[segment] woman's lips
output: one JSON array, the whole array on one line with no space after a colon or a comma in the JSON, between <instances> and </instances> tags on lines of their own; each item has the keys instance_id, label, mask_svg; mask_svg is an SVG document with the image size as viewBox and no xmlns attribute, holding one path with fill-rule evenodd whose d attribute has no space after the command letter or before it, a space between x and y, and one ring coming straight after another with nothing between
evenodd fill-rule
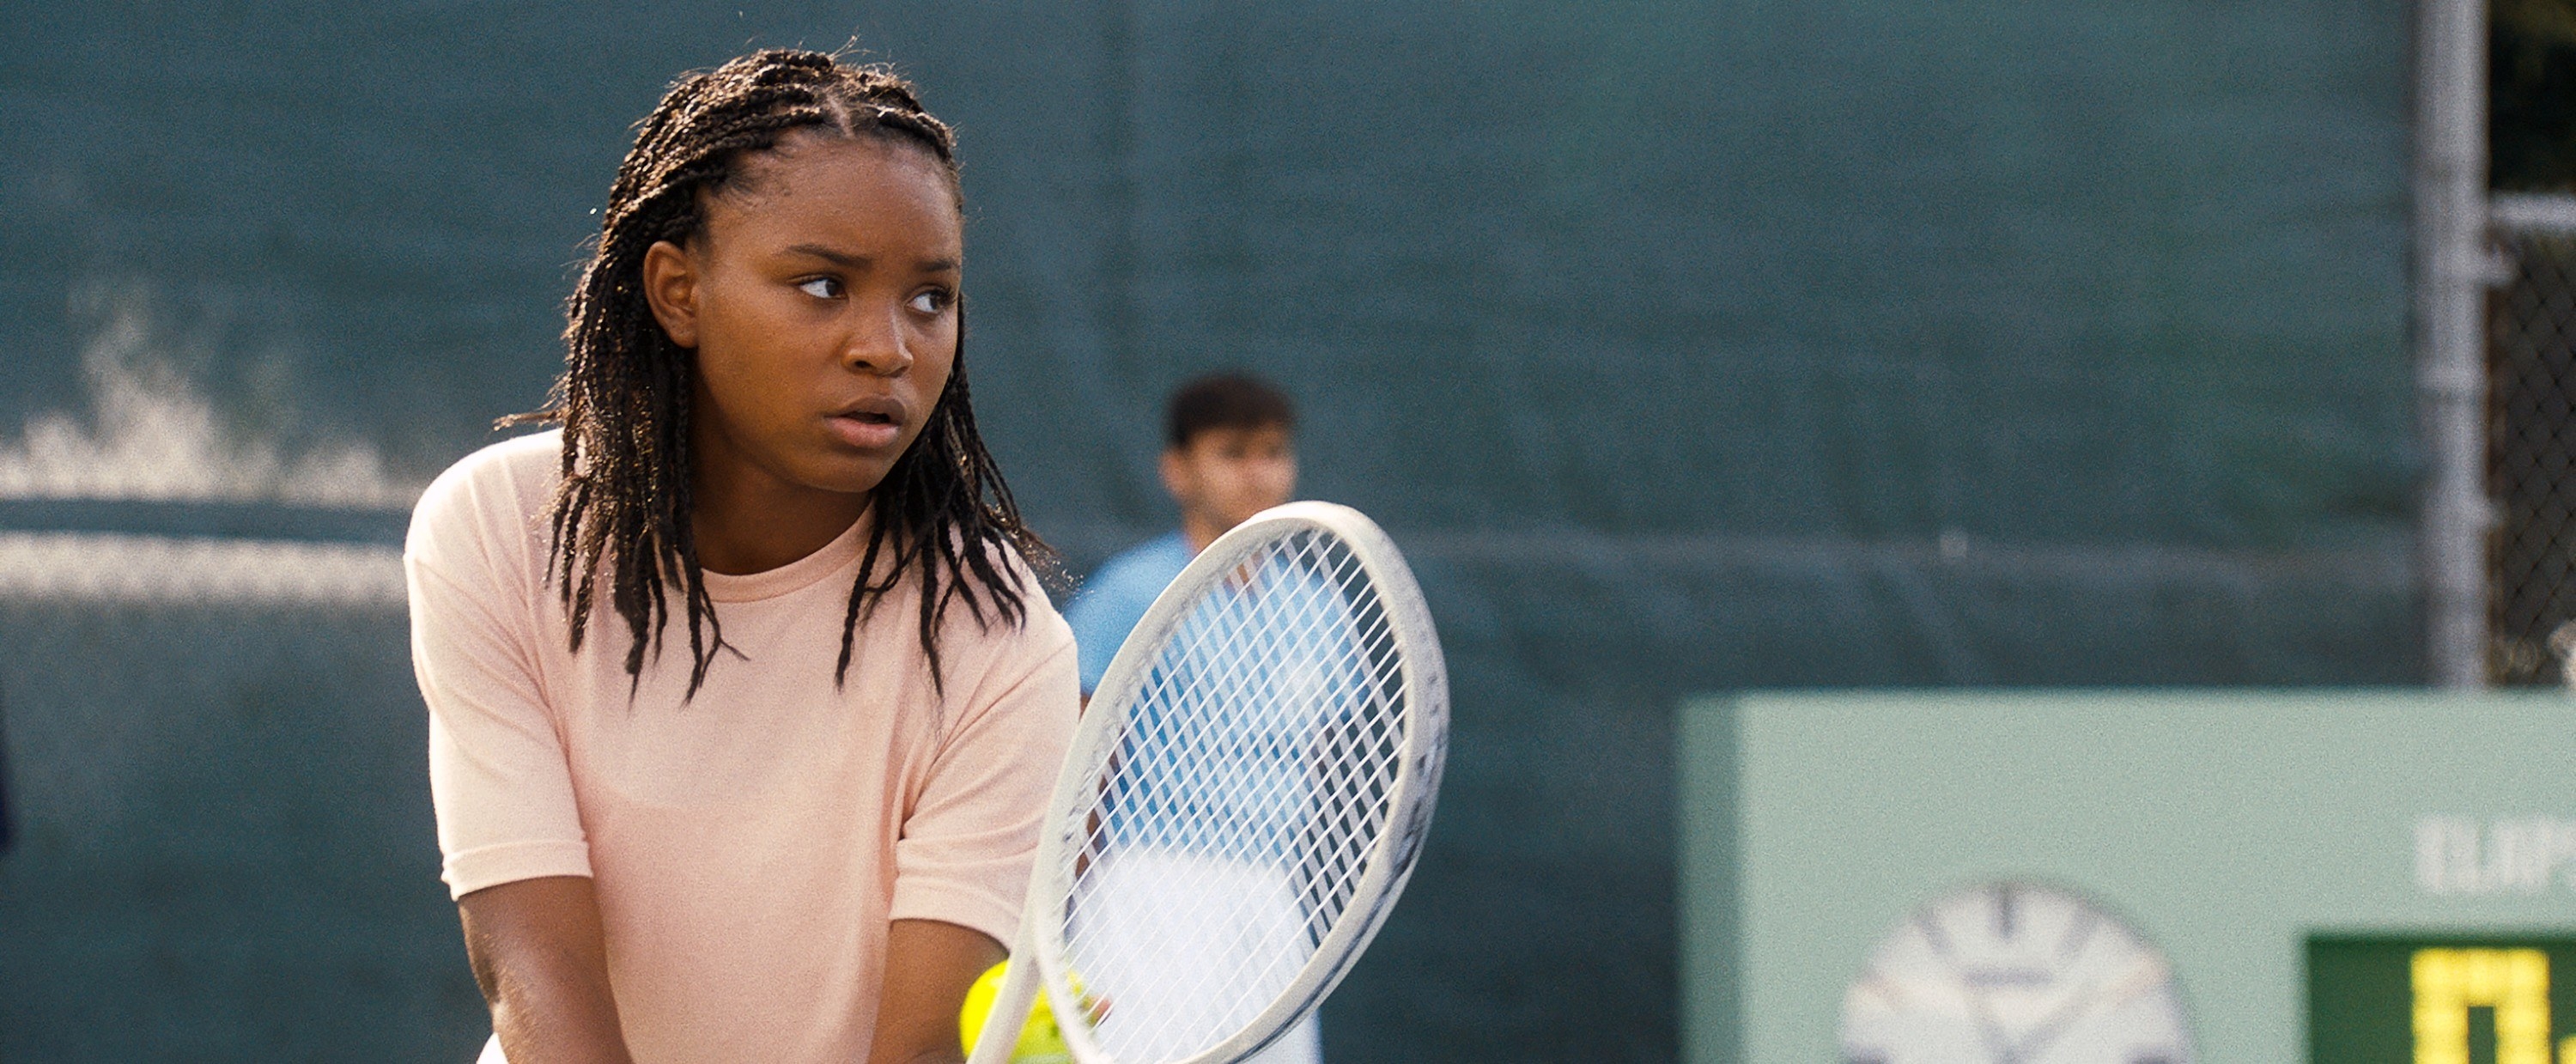
<instances>
[{"instance_id":1,"label":"woman's lips","mask_svg":"<svg viewBox=\"0 0 2576 1064\"><path fill-rule=\"evenodd\" d=\"M900 427L893 420L861 414L830 415L827 420L833 430L842 441L855 448L870 450L880 450L892 447L900 437Z\"/></svg>"}]
</instances>

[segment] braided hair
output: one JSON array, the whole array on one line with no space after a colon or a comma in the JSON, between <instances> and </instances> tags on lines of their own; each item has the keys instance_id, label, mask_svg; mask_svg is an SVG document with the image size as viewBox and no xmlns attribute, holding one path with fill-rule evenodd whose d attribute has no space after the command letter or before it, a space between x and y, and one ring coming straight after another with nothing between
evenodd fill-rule
<instances>
[{"instance_id":1,"label":"braided hair","mask_svg":"<svg viewBox=\"0 0 2576 1064\"><path fill-rule=\"evenodd\" d=\"M672 615L665 591L679 590L692 659L688 696L695 696L724 642L698 560L691 522L691 406L695 352L672 341L651 313L642 279L646 252L659 241L682 243L704 231L703 197L736 182L742 162L795 130L916 147L937 160L955 188L957 168L952 130L923 109L912 86L883 67L846 64L825 53L775 48L681 77L644 121L615 179L592 256L567 306L566 368L544 408L504 422L554 424L563 428L562 476L550 510L552 543L547 574L569 613L571 647L581 648L603 566L610 603L632 637L623 666L634 684ZM962 297L958 348L949 377L921 433L872 493L872 525L845 615L835 682L845 682L857 624L910 573L921 581L917 626L936 689L942 687L936 634L952 604L963 603L978 625L1022 622L1030 590L1005 558L1013 550L1039 573L1059 573L1055 552L1027 528L973 421L964 357Z\"/></svg>"}]
</instances>

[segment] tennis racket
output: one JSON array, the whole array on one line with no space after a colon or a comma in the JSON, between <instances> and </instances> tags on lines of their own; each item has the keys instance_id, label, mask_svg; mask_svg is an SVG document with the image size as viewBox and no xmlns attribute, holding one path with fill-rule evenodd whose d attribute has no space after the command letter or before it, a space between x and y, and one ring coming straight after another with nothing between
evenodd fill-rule
<instances>
[{"instance_id":1,"label":"tennis racket","mask_svg":"<svg viewBox=\"0 0 2576 1064\"><path fill-rule=\"evenodd\" d=\"M1204 549L1157 599L1110 663L1082 719L1046 812L1015 953L969 1064L1003 1064L1041 986L1070 1051L1080 1064L1230 1064L1256 1054L1313 1011L1351 967L1389 914L1413 867L1432 814L1447 738L1447 679L1435 633L1415 580L1385 533L1355 509L1303 501L1265 510Z\"/></svg>"}]
</instances>

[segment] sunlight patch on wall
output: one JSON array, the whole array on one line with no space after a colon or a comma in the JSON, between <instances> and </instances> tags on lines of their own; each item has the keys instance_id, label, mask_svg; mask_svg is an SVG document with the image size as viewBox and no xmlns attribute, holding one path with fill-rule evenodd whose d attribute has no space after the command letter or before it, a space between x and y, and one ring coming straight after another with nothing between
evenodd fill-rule
<instances>
[{"instance_id":1,"label":"sunlight patch on wall","mask_svg":"<svg viewBox=\"0 0 2576 1064\"><path fill-rule=\"evenodd\" d=\"M277 442L228 431L217 411L192 380L157 354L161 340L152 315L138 305L114 307L82 354L90 407L85 416L53 410L32 416L15 440L0 435L0 498L263 501L354 509L408 509L422 486L388 479L376 449L364 444L327 445L290 455Z\"/></svg>"}]
</instances>

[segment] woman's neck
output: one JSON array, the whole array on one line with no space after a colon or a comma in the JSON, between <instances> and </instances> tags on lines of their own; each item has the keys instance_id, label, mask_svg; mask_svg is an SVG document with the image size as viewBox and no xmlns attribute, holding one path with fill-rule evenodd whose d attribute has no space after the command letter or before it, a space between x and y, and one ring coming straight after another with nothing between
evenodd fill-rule
<instances>
[{"instance_id":1,"label":"woman's neck","mask_svg":"<svg viewBox=\"0 0 2576 1064\"><path fill-rule=\"evenodd\" d=\"M869 496L813 491L778 492L727 491L709 484L696 485L692 526L698 564L705 570L729 576L769 571L807 557L839 537L866 514Z\"/></svg>"}]
</instances>

